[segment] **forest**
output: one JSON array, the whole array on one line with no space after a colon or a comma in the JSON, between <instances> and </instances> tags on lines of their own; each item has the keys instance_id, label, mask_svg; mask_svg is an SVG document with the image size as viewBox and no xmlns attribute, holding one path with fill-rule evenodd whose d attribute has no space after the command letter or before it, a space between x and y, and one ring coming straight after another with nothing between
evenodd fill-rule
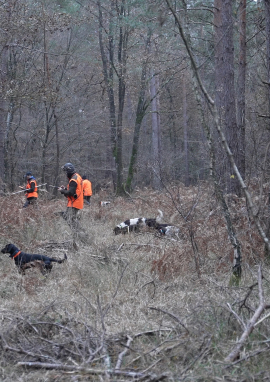
<instances>
[{"instance_id":1,"label":"forest","mask_svg":"<svg viewBox=\"0 0 270 382\"><path fill-rule=\"evenodd\" d=\"M85 174L93 183L94 188L107 185L118 195L123 195L137 187L151 187L159 190L165 184L181 182L188 186L211 178L213 165L222 191L240 194L239 186L222 138L216 126L217 122L232 152L236 166L247 183L254 177L267 179L269 103L269 10L267 1L181 1L173 4L168 1L82 1L61 0L55 1L2 1L1 6L1 99L0 164L3 190L14 191L21 182L26 171L32 171L41 182L59 185L62 165L67 162L73 163L80 174ZM210 163L214 153L216 164Z\"/></svg>"},{"instance_id":2,"label":"forest","mask_svg":"<svg viewBox=\"0 0 270 382\"><path fill-rule=\"evenodd\" d=\"M0 250L10 242L25 252L68 258L63 264L55 264L49 275L43 275L34 267L21 274L6 253L0 253L0 318L0 381L54 382L107 381L230 382L268 381L270 286L269 282L270 232L270 0L1 0L0 69L1 80L0 103ZM67 202L57 189L68 182L61 167L68 162L73 164L77 172L92 182L93 193L90 205L84 205L80 222L81 232L74 232L62 217ZM115 227L128 219L141 218L156 219L161 210L164 223L177 228L177 236L168 236L150 227L141 227L138 231L115 235ZM25 174L31 171L39 186L37 207L22 208L26 196L20 189L25 183Z\"/></svg>"}]
</instances>

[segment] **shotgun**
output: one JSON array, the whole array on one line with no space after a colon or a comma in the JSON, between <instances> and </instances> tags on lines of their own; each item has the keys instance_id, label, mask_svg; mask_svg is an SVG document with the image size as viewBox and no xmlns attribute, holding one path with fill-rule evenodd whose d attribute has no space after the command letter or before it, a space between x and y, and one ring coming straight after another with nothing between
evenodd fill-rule
<instances>
[{"instance_id":1,"label":"shotgun","mask_svg":"<svg viewBox=\"0 0 270 382\"><path fill-rule=\"evenodd\" d=\"M12 194L9 195L13 195L24 192L27 190L25 189L17 192L10 193ZM47 184L46 182L45 184L44 184L37 186L37 188L41 187Z\"/></svg>"},{"instance_id":2,"label":"shotgun","mask_svg":"<svg viewBox=\"0 0 270 382\"><path fill-rule=\"evenodd\" d=\"M49 187L56 188L58 189L62 187L60 186L49 185Z\"/></svg>"}]
</instances>

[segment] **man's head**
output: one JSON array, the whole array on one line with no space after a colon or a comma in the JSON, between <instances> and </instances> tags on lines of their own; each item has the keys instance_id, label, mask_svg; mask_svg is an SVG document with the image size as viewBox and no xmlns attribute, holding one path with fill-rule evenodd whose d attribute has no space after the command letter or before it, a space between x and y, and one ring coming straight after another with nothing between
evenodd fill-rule
<instances>
[{"instance_id":1,"label":"man's head","mask_svg":"<svg viewBox=\"0 0 270 382\"><path fill-rule=\"evenodd\" d=\"M62 170L66 173L67 177L71 177L75 172L75 170L74 166L70 163L66 163L62 168Z\"/></svg>"},{"instance_id":2,"label":"man's head","mask_svg":"<svg viewBox=\"0 0 270 382\"><path fill-rule=\"evenodd\" d=\"M82 178L83 180L87 179L86 175L83 175Z\"/></svg>"},{"instance_id":3,"label":"man's head","mask_svg":"<svg viewBox=\"0 0 270 382\"><path fill-rule=\"evenodd\" d=\"M32 177L32 172L28 171L27 173L26 171L25 178L28 179Z\"/></svg>"}]
</instances>

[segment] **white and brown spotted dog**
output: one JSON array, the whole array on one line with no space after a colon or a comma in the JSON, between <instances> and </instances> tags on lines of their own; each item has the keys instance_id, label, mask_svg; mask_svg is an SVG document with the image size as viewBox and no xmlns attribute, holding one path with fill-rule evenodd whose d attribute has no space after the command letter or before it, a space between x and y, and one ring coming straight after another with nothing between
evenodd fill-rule
<instances>
[{"instance_id":1,"label":"white and brown spotted dog","mask_svg":"<svg viewBox=\"0 0 270 382\"><path fill-rule=\"evenodd\" d=\"M128 219L116 226L113 231L114 231L115 235L121 234L125 234L131 232L138 232L141 228L146 226L157 230L159 234L171 237L176 236L179 240L179 228L171 224L161 223L163 216L162 210L158 210L159 214L156 218L136 218Z\"/></svg>"},{"instance_id":2,"label":"white and brown spotted dog","mask_svg":"<svg viewBox=\"0 0 270 382\"><path fill-rule=\"evenodd\" d=\"M136 218L128 219L123 222L122 222L115 227L113 231L114 231L115 235L122 234L120 233L124 234L134 231L132 232L137 232L141 229L140 228L148 226L148 227L152 228L156 228L157 223L155 218L147 218L141 217L143 218Z\"/></svg>"},{"instance_id":3,"label":"white and brown spotted dog","mask_svg":"<svg viewBox=\"0 0 270 382\"><path fill-rule=\"evenodd\" d=\"M115 235L122 234L120 233L125 234L130 232L133 231L135 232L139 230L139 228L146 225L145 223L146 219L144 218L131 218L133 219L128 219L123 222L122 222L115 227L113 231L114 231Z\"/></svg>"}]
</instances>

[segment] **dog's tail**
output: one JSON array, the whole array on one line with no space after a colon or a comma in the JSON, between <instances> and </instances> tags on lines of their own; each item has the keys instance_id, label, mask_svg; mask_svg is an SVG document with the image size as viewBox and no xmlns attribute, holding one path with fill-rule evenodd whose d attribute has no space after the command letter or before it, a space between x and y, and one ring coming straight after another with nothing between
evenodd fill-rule
<instances>
[{"instance_id":1,"label":"dog's tail","mask_svg":"<svg viewBox=\"0 0 270 382\"><path fill-rule=\"evenodd\" d=\"M158 216L156 217L156 221L157 223L161 223L163 216L163 212L162 211L158 209Z\"/></svg>"},{"instance_id":2,"label":"dog's tail","mask_svg":"<svg viewBox=\"0 0 270 382\"><path fill-rule=\"evenodd\" d=\"M67 256L65 252L64 257L63 259L57 259L51 258L51 261L59 263L63 263L64 262L67 260Z\"/></svg>"}]
</instances>

